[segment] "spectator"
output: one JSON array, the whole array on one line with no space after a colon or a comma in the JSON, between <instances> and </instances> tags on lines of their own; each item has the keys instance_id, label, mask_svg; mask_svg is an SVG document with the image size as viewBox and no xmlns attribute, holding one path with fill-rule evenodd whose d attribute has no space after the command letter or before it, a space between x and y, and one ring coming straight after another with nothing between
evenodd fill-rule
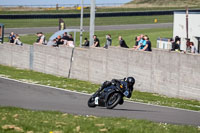
<instances>
[{"instance_id":1,"label":"spectator","mask_svg":"<svg viewBox=\"0 0 200 133\"><path fill-rule=\"evenodd\" d=\"M175 44L178 40L180 42L181 41L179 36L176 36L175 39Z\"/></svg>"},{"instance_id":2,"label":"spectator","mask_svg":"<svg viewBox=\"0 0 200 133\"><path fill-rule=\"evenodd\" d=\"M16 34L16 36L14 40L14 44L19 45L23 46L22 45L24 44L20 41L20 38L18 34Z\"/></svg>"},{"instance_id":3,"label":"spectator","mask_svg":"<svg viewBox=\"0 0 200 133\"><path fill-rule=\"evenodd\" d=\"M140 36L136 36L135 39L135 46L134 44L133 49L136 49L138 45L138 43L140 40Z\"/></svg>"},{"instance_id":4,"label":"spectator","mask_svg":"<svg viewBox=\"0 0 200 133\"><path fill-rule=\"evenodd\" d=\"M96 47L100 47L100 42L98 38L97 39L97 35L95 35L93 36L94 40L94 44L91 46Z\"/></svg>"},{"instance_id":5,"label":"spectator","mask_svg":"<svg viewBox=\"0 0 200 133\"><path fill-rule=\"evenodd\" d=\"M69 34L68 42L69 41L74 41L72 34Z\"/></svg>"},{"instance_id":6,"label":"spectator","mask_svg":"<svg viewBox=\"0 0 200 133\"><path fill-rule=\"evenodd\" d=\"M123 40L122 36L120 36L118 37L119 41L119 45L124 48L129 48L126 43L125 40Z\"/></svg>"},{"instance_id":7,"label":"spectator","mask_svg":"<svg viewBox=\"0 0 200 133\"><path fill-rule=\"evenodd\" d=\"M82 44L82 46L89 47L89 42L87 38L84 39L84 44Z\"/></svg>"},{"instance_id":8,"label":"spectator","mask_svg":"<svg viewBox=\"0 0 200 133\"><path fill-rule=\"evenodd\" d=\"M64 32L62 39L65 40L69 40L69 36L68 36L67 32Z\"/></svg>"},{"instance_id":9,"label":"spectator","mask_svg":"<svg viewBox=\"0 0 200 133\"><path fill-rule=\"evenodd\" d=\"M106 49L110 46L112 45L112 39L110 34L109 34L107 35L106 36L106 42L104 46L105 49L106 47Z\"/></svg>"},{"instance_id":10,"label":"spectator","mask_svg":"<svg viewBox=\"0 0 200 133\"><path fill-rule=\"evenodd\" d=\"M38 32L37 34L38 38L36 41L36 44L41 44L46 45L47 44L46 41L44 34L42 32Z\"/></svg>"},{"instance_id":11,"label":"spectator","mask_svg":"<svg viewBox=\"0 0 200 133\"><path fill-rule=\"evenodd\" d=\"M61 36L58 36L56 39L56 46L59 47L59 45L63 45L64 43L63 38L62 40Z\"/></svg>"},{"instance_id":12,"label":"spectator","mask_svg":"<svg viewBox=\"0 0 200 133\"><path fill-rule=\"evenodd\" d=\"M186 52L191 52L190 39L187 39L186 44Z\"/></svg>"},{"instance_id":13,"label":"spectator","mask_svg":"<svg viewBox=\"0 0 200 133\"><path fill-rule=\"evenodd\" d=\"M71 47L75 47L74 42L74 38L73 40L72 34L69 34L69 38L67 42L67 46Z\"/></svg>"},{"instance_id":14,"label":"spectator","mask_svg":"<svg viewBox=\"0 0 200 133\"><path fill-rule=\"evenodd\" d=\"M172 47L171 51L180 51L180 41L178 39L177 41L172 43Z\"/></svg>"},{"instance_id":15,"label":"spectator","mask_svg":"<svg viewBox=\"0 0 200 133\"><path fill-rule=\"evenodd\" d=\"M150 41L148 36L146 35L145 34L144 38L146 42L146 44L144 48L143 47L142 51L152 51L151 46L151 41Z\"/></svg>"},{"instance_id":16,"label":"spectator","mask_svg":"<svg viewBox=\"0 0 200 133\"><path fill-rule=\"evenodd\" d=\"M196 47L195 47L193 42L190 42L191 51L190 49L191 53L197 53L197 51Z\"/></svg>"},{"instance_id":17,"label":"spectator","mask_svg":"<svg viewBox=\"0 0 200 133\"><path fill-rule=\"evenodd\" d=\"M9 36L9 41L10 43L14 43L14 41L15 37L14 32L11 32Z\"/></svg>"},{"instance_id":18,"label":"spectator","mask_svg":"<svg viewBox=\"0 0 200 133\"><path fill-rule=\"evenodd\" d=\"M142 34L139 36L141 37L139 43L138 41L138 45L136 49L137 50L143 50L146 44L146 40L144 39L144 35Z\"/></svg>"}]
</instances>

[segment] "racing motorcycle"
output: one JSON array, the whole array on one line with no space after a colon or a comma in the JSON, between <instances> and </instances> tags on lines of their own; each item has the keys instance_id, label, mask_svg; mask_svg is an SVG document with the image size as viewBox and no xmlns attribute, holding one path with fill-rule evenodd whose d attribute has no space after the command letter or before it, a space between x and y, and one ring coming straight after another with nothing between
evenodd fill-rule
<instances>
[{"instance_id":1,"label":"racing motorcycle","mask_svg":"<svg viewBox=\"0 0 200 133\"><path fill-rule=\"evenodd\" d=\"M112 109L118 105L118 104L122 105L124 101L123 99L124 95L125 97L129 97L128 96L130 92L127 89L127 82L123 81L122 81L118 84L113 84L107 87L100 91L98 90L90 97L88 101L88 105L89 107L93 107L93 108L97 106L106 107L108 109Z\"/></svg>"}]
</instances>

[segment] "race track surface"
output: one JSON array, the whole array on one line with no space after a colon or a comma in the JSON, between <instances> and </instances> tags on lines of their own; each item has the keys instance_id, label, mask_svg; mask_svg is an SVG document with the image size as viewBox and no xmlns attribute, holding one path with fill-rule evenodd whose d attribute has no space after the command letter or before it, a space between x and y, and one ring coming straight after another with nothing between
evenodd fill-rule
<instances>
[{"instance_id":1,"label":"race track surface","mask_svg":"<svg viewBox=\"0 0 200 133\"><path fill-rule=\"evenodd\" d=\"M137 24L121 25L113 25L99 26L95 26L95 30L97 31L101 31L118 30L128 30L143 29L160 28L172 28L173 24L171 23L159 23L155 24ZM9 34L9 33L13 32L17 34L36 34L38 32L49 33L53 33L59 30L58 27L35 27L31 28L5 28L5 33L7 37ZM68 29L80 29L80 27L78 26L73 26L69 27L65 27ZM84 31L89 31L89 26L85 26L83 27Z\"/></svg>"},{"instance_id":2,"label":"race track surface","mask_svg":"<svg viewBox=\"0 0 200 133\"><path fill-rule=\"evenodd\" d=\"M73 92L55 88L51 87L42 86L40 85L28 84L4 78L0 78L0 106L9 106L20 107L28 109L38 110L42 110L59 111L74 114L85 115L89 115L115 117L123 117L137 119L143 119L157 122L177 124L192 125L200 126L200 112L164 107L150 105L139 103L130 102L126 102L122 105L118 105L115 109L109 110L101 107L91 108L87 107L87 100L89 99L90 95L78 93Z\"/></svg>"}]
</instances>

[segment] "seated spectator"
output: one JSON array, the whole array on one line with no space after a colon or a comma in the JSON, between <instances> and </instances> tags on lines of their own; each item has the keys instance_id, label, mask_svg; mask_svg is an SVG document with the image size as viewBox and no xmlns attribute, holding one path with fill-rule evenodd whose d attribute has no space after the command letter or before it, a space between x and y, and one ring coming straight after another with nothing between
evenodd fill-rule
<instances>
[{"instance_id":1,"label":"seated spectator","mask_svg":"<svg viewBox=\"0 0 200 133\"><path fill-rule=\"evenodd\" d=\"M196 47L195 47L193 42L190 42L191 51L190 49L191 53L197 53L197 51Z\"/></svg>"},{"instance_id":2,"label":"seated spectator","mask_svg":"<svg viewBox=\"0 0 200 133\"><path fill-rule=\"evenodd\" d=\"M112 39L110 34L107 34L106 37L106 42L104 46L105 49L106 47L106 49L110 46L112 45Z\"/></svg>"},{"instance_id":3,"label":"seated spectator","mask_svg":"<svg viewBox=\"0 0 200 133\"><path fill-rule=\"evenodd\" d=\"M74 38L73 40L72 34L69 34L69 38L66 45L70 47L75 47L74 42Z\"/></svg>"},{"instance_id":4,"label":"seated spectator","mask_svg":"<svg viewBox=\"0 0 200 133\"><path fill-rule=\"evenodd\" d=\"M69 34L68 42L69 41L74 41L72 34Z\"/></svg>"},{"instance_id":5,"label":"seated spectator","mask_svg":"<svg viewBox=\"0 0 200 133\"><path fill-rule=\"evenodd\" d=\"M56 46L59 47L59 45L63 45L64 43L63 38L62 40L61 36L58 36L55 41L56 41Z\"/></svg>"},{"instance_id":6,"label":"seated spectator","mask_svg":"<svg viewBox=\"0 0 200 133\"><path fill-rule=\"evenodd\" d=\"M120 47L127 48L129 48L126 43L125 40L123 40L122 36L119 36L118 39L119 39L119 43Z\"/></svg>"},{"instance_id":7,"label":"seated spectator","mask_svg":"<svg viewBox=\"0 0 200 133\"><path fill-rule=\"evenodd\" d=\"M82 44L82 46L89 47L89 42L87 38L84 39L84 44Z\"/></svg>"},{"instance_id":8,"label":"seated spectator","mask_svg":"<svg viewBox=\"0 0 200 133\"><path fill-rule=\"evenodd\" d=\"M140 40L140 36L136 36L135 39L135 46L134 44L133 49L136 49L138 45L138 43Z\"/></svg>"},{"instance_id":9,"label":"seated spectator","mask_svg":"<svg viewBox=\"0 0 200 133\"><path fill-rule=\"evenodd\" d=\"M42 32L38 32L37 35L38 39L37 37L36 44L41 44L46 45L47 44L44 34Z\"/></svg>"},{"instance_id":10,"label":"seated spectator","mask_svg":"<svg viewBox=\"0 0 200 133\"><path fill-rule=\"evenodd\" d=\"M11 32L9 36L9 41L10 43L14 43L14 41L15 37L14 32Z\"/></svg>"},{"instance_id":11,"label":"seated spectator","mask_svg":"<svg viewBox=\"0 0 200 133\"><path fill-rule=\"evenodd\" d=\"M62 39L64 40L68 40L69 38L68 34L66 33L68 32L64 32Z\"/></svg>"},{"instance_id":12,"label":"seated spectator","mask_svg":"<svg viewBox=\"0 0 200 133\"><path fill-rule=\"evenodd\" d=\"M145 34L144 38L146 42L146 44L144 48L143 47L142 51L152 51L151 46L151 41L150 41L148 36L146 35Z\"/></svg>"},{"instance_id":13,"label":"seated spectator","mask_svg":"<svg viewBox=\"0 0 200 133\"><path fill-rule=\"evenodd\" d=\"M22 45L24 44L20 41L20 38L18 34L16 34L16 36L14 40L14 44L19 45L23 46Z\"/></svg>"},{"instance_id":14,"label":"seated spectator","mask_svg":"<svg viewBox=\"0 0 200 133\"><path fill-rule=\"evenodd\" d=\"M92 47L100 47L100 42L98 38L97 39L97 35L95 35L93 36L94 40L94 45L93 43Z\"/></svg>"},{"instance_id":15,"label":"seated spectator","mask_svg":"<svg viewBox=\"0 0 200 133\"><path fill-rule=\"evenodd\" d=\"M75 48L73 47L75 47L74 42L75 41L67 41L67 46Z\"/></svg>"},{"instance_id":16,"label":"seated spectator","mask_svg":"<svg viewBox=\"0 0 200 133\"><path fill-rule=\"evenodd\" d=\"M140 38L141 36L141 38L139 42L138 41L138 45L136 49L137 50L143 50L146 44L146 40L145 40L143 35L141 34Z\"/></svg>"}]
</instances>

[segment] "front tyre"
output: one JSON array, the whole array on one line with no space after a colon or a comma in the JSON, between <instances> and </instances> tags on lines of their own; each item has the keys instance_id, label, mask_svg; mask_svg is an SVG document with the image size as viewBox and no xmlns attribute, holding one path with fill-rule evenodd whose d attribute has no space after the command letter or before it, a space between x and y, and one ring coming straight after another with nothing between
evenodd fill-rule
<instances>
[{"instance_id":1,"label":"front tyre","mask_svg":"<svg viewBox=\"0 0 200 133\"><path fill-rule=\"evenodd\" d=\"M88 107L94 108L95 106L96 108L95 101L95 97L91 96L88 101Z\"/></svg>"},{"instance_id":2,"label":"front tyre","mask_svg":"<svg viewBox=\"0 0 200 133\"><path fill-rule=\"evenodd\" d=\"M117 107L117 105L120 101L122 99L122 95L120 93L116 92L112 93L108 96L108 98L106 104L106 108L109 109L113 109L116 105Z\"/></svg>"}]
</instances>

